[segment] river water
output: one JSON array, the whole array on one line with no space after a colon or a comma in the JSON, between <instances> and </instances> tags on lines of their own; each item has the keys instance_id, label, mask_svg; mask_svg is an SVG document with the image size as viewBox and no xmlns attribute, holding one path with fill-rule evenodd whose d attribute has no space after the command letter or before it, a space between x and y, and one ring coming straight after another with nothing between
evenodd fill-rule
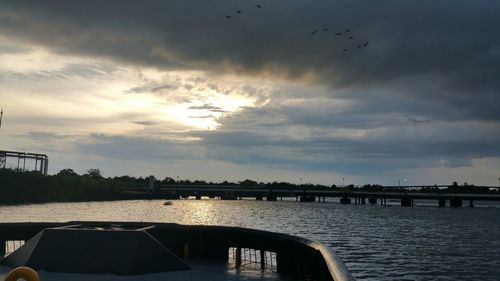
<instances>
[{"instance_id":1,"label":"river water","mask_svg":"<svg viewBox=\"0 0 500 281\"><path fill-rule=\"evenodd\" d=\"M151 200L69 203L56 203L13 206L0 206L0 222L53 221L90 220L171 222L175 223L238 226L285 233L300 236L319 241L331 247L344 261L358 280L500 280L500 207L450 208L438 208L423 204L419 206L406 208L393 205L386 206L374 205L341 205L333 202L319 203L299 203L290 201L272 202L248 200L231 201L211 200L175 200L171 206L164 206L162 200Z\"/></svg>"}]
</instances>

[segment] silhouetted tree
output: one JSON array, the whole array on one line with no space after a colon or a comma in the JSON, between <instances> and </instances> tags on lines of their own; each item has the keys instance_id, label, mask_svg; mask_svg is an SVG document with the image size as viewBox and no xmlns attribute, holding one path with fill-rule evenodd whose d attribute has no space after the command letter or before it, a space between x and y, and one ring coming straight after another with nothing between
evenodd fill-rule
<instances>
[{"instance_id":1,"label":"silhouetted tree","mask_svg":"<svg viewBox=\"0 0 500 281\"><path fill-rule=\"evenodd\" d=\"M245 180L241 182L240 181L240 186L245 187L255 187L257 184L257 182L249 179L247 179Z\"/></svg>"},{"instance_id":2,"label":"silhouetted tree","mask_svg":"<svg viewBox=\"0 0 500 281\"><path fill-rule=\"evenodd\" d=\"M161 182L163 184L175 184L176 182L173 178L169 177L165 177Z\"/></svg>"},{"instance_id":3,"label":"silhouetted tree","mask_svg":"<svg viewBox=\"0 0 500 281\"><path fill-rule=\"evenodd\" d=\"M88 170L86 174L88 176L91 178L102 178L102 174L100 170L101 169L96 168L92 168Z\"/></svg>"},{"instance_id":4,"label":"silhouetted tree","mask_svg":"<svg viewBox=\"0 0 500 281\"><path fill-rule=\"evenodd\" d=\"M79 176L73 169L66 168L68 169L63 169L58 172L57 175L58 176L74 177Z\"/></svg>"}]
</instances>

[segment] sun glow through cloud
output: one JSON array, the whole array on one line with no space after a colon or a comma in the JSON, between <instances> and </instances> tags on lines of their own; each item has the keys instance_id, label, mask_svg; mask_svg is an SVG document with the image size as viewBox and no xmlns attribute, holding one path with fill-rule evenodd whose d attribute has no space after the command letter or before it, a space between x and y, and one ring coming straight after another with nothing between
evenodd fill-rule
<instances>
[{"instance_id":1,"label":"sun glow through cloud","mask_svg":"<svg viewBox=\"0 0 500 281\"><path fill-rule=\"evenodd\" d=\"M202 129L213 130L222 125L217 120L229 117L233 114L241 110L241 108L255 106L255 102L254 100L239 96L226 96L218 94L209 96L205 96L203 100L194 100L190 103L175 104L167 106L164 110L169 119L172 119L197 129Z\"/></svg>"},{"instance_id":2,"label":"sun glow through cloud","mask_svg":"<svg viewBox=\"0 0 500 281\"><path fill-rule=\"evenodd\" d=\"M218 81L217 87L203 72L189 71L173 71L167 72L149 68L139 68L126 65L119 65L115 62L84 57L55 54L43 47L33 46L28 49L23 49L21 54L1 54L0 69L14 80L24 80L24 84L5 84L1 87L6 91L10 89L18 94L9 99L4 99L2 105L6 108L16 108L15 104L23 102L24 106L8 113L19 118L29 116L36 118L41 116L61 120L82 119L86 120L86 126L72 126L62 125L58 122L45 124L44 130L68 130L78 134L103 131L114 134L133 132L138 126L131 123L137 119L149 119L138 123L159 124L164 123L175 124L177 130L195 129L200 130L215 130L221 126L220 120L246 107L256 106L256 99L250 95L245 95L244 91L233 88L242 81L227 79L226 83ZM17 125L15 131L21 132L28 129ZM26 96L39 97L43 98L26 99Z\"/></svg>"}]
</instances>

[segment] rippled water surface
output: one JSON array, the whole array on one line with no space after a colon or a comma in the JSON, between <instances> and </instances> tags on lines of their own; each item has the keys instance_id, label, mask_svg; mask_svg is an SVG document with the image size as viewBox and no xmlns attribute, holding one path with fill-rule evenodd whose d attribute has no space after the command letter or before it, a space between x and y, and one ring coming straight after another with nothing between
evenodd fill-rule
<instances>
[{"instance_id":1,"label":"rippled water surface","mask_svg":"<svg viewBox=\"0 0 500 281\"><path fill-rule=\"evenodd\" d=\"M293 234L316 240L332 247L343 260L358 280L500 280L500 208L460 208L456 209L428 207L417 207L405 208L397 206L343 205L332 203L269 202L263 201L177 200L170 206L164 206L161 200L145 201L129 201L70 203L59 203L0 207L0 222L92 220L141 221L170 222L185 224L198 224L239 226Z\"/></svg>"}]
</instances>

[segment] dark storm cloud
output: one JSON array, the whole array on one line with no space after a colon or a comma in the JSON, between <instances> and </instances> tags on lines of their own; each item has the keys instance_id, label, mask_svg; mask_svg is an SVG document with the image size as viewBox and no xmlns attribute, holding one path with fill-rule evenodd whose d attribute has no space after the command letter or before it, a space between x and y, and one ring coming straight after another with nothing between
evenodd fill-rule
<instances>
[{"instance_id":1,"label":"dark storm cloud","mask_svg":"<svg viewBox=\"0 0 500 281\"><path fill-rule=\"evenodd\" d=\"M16 46L7 45L0 43L0 55L5 54L20 54L29 52L30 50L29 48L25 48Z\"/></svg>"},{"instance_id":2,"label":"dark storm cloud","mask_svg":"<svg viewBox=\"0 0 500 281\"><path fill-rule=\"evenodd\" d=\"M255 108L247 108L242 112L238 114L233 114L227 117L220 117L219 121L223 123L225 128L245 128L251 130L261 130L265 128L283 128L289 126L303 126L309 128L320 128L324 130L339 129L374 129L384 127L409 126L427 124L432 122L432 118L439 120L446 120L450 113L440 114L438 108L433 107L427 108L427 112L422 112L417 105L424 107L428 105L423 104L398 102L397 108L390 108L390 106L381 106L386 108L382 109L368 105L363 102L352 102L348 105L336 104L332 100L323 98L324 99L310 99L299 104L291 105L284 105L272 101L263 107Z\"/></svg>"},{"instance_id":3,"label":"dark storm cloud","mask_svg":"<svg viewBox=\"0 0 500 281\"><path fill-rule=\"evenodd\" d=\"M65 140L76 137L73 135L67 135L51 132L38 131L34 131L29 133L23 136L25 137L33 140L50 142L52 141Z\"/></svg>"},{"instance_id":4,"label":"dark storm cloud","mask_svg":"<svg viewBox=\"0 0 500 281\"><path fill-rule=\"evenodd\" d=\"M142 120L144 121L129 121L132 123L145 126L150 126L159 124L158 122L146 120Z\"/></svg>"},{"instance_id":5,"label":"dark storm cloud","mask_svg":"<svg viewBox=\"0 0 500 281\"><path fill-rule=\"evenodd\" d=\"M432 122L429 119L421 118L410 116L406 116L406 119L410 122L414 124L426 124Z\"/></svg>"},{"instance_id":6,"label":"dark storm cloud","mask_svg":"<svg viewBox=\"0 0 500 281\"><path fill-rule=\"evenodd\" d=\"M206 115L202 116L188 116L188 118L193 119L207 119L214 118L214 116L212 115Z\"/></svg>"},{"instance_id":7,"label":"dark storm cloud","mask_svg":"<svg viewBox=\"0 0 500 281\"><path fill-rule=\"evenodd\" d=\"M204 110L206 110L211 112L215 112L222 113L226 112L226 111L219 107L211 105L212 104L205 104L201 106L192 106L187 109Z\"/></svg>"},{"instance_id":8,"label":"dark storm cloud","mask_svg":"<svg viewBox=\"0 0 500 281\"><path fill-rule=\"evenodd\" d=\"M371 83L379 80L431 72L448 76L450 83L473 72L477 77L469 82L460 81L468 85L477 83L488 90L498 90L498 83L487 74L499 68L499 37L494 35L500 31L500 3L486 0L472 1L461 0L404 2L400 1L344 1L268 1L263 9L256 9L253 4L246 1L147 1L139 3L135 1L10 1L2 4L1 31L40 42L64 51L109 56L131 61L162 66L182 65L200 67L229 62L251 71L257 71L268 66L276 66L278 70L297 75L309 70L325 73L324 79L332 79L345 84ZM333 32L343 32L345 28L351 29L355 39L350 41L343 36L334 36ZM223 14L234 13L235 9L241 9L245 12L228 21ZM331 30L311 37L311 31L326 26ZM355 46L366 41L370 42L370 48L359 50ZM344 54L343 48L353 48L352 53Z\"/></svg>"},{"instance_id":9,"label":"dark storm cloud","mask_svg":"<svg viewBox=\"0 0 500 281\"><path fill-rule=\"evenodd\" d=\"M88 154L97 155L114 159L119 159L135 161L146 161L163 162L176 159L196 159L200 153L199 148L195 144L188 142L170 141L170 140L139 137L122 136L101 134L96 133L88 136L84 139L80 140L76 145L76 149L83 154Z\"/></svg>"},{"instance_id":10,"label":"dark storm cloud","mask_svg":"<svg viewBox=\"0 0 500 281\"><path fill-rule=\"evenodd\" d=\"M142 118L146 118L150 116L146 113L134 113L128 112L126 113L115 114L108 116L98 116L100 117L92 116L85 116L85 115L61 118L62 117L53 117L45 116L41 114L36 114L32 116L13 116L8 119L12 121L11 122L19 126L31 125L37 128L40 127L46 127L48 123L52 126L75 127L87 127L91 124L107 124L115 122L124 120L128 120L131 118L140 120Z\"/></svg>"},{"instance_id":11,"label":"dark storm cloud","mask_svg":"<svg viewBox=\"0 0 500 281\"><path fill-rule=\"evenodd\" d=\"M500 68L500 2L486 0L472 1L460 0L430 1L346 1L265 1L261 10L248 1L144 1L12 1L0 3L0 33L46 45L60 52L75 53L107 57L136 64L157 66L166 69L199 69L272 75L291 78L308 77L337 88L367 89L395 87L399 94L430 100L455 108L468 118L500 120L500 112L494 105L500 104L500 80L497 76ZM432 84L432 90L414 91L422 82ZM348 27L355 39L349 40L345 35L335 36L335 32L344 32ZM387 96L380 92L367 99L372 103ZM311 35L312 31L326 27L330 30ZM401 81L402 86L386 85L392 81ZM365 41L370 42L366 48L356 48ZM225 19L224 14L234 15L233 19ZM234 14L237 9L243 10L244 14ZM351 93L350 99L362 98Z\"/></svg>"},{"instance_id":12,"label":"dark storm cloud","mask_svg":"<svg viewBox=\"0 0 500 281\"><path fill-rule=\"evenodd\" d=\"M223 125L220 130L209 132L198 132L192 136L202 139L201 143L206 147L207 155L216 159L224 159L238 163L249 163L253 161L278 166L291 166L304 170L330 170L356 173L373 173L384 170L406 169L444 166L448 167L471 166L473 159L499 157L500 125L496 122L451 121L436 114L434 121L422 116L399 113L395 111L381 112L360 110L364 107L355 103L347 105L333 103L323 100L319 100L292 106L278 106L272 103L260 108L248 108L229 119L225 118L218 119Z\"/></svg>"},{"instance_id":13,"label":"dark storm cloud","mask_svg":"<svg viewBox=\"0 0 500 281\"><path fill-rule=\"evenodd\" d=\"M155 84L149 85L145 85L131 88L131 89L125 91L125 93L132 93L136 94L141 93L157 93L166 91L170 90L174 90L178 88L176 85L165 84L163 85L159 85Z\"/></svg>"},{"instance_id":14,"label":"dark storm cloud","mask_svg":"<svg viewBox=\"0 0 500 281\"><path fill-rule=\"evenodd\" d=\"M78 77L88 79L109 79L109 77L119 71L121 70L114 66L107 64L74 63L66 63L61 68L53 70L30 71L24 72L7 72L6 75L20 80L42 81L55 79L57 80L61 79L66 80L74 77Z\"/></svg>"},{"instance_id":15,"label":"dark storm cloud","mask_svg":"<svg viewBox=\"0 0 500 281\"><path fill-rule=\"evenodd\" d=\"M453 140L451 136L445 139L427 140L397 137L397 135L387 139L358 139L342 137L311 136L304 139L297 139L284 134L274 135L244 131L235 131L229 132L219 131L205 132L201 131L192 135L203 139L199 142L205 149L207 158L232 162L242 164L258 163L276 167L287 167L304 170L338 171L356 173L374 173L387 170L442 166L452 167L472 165L472 158L493 157L500 157L498 146L500 138L485 139L478 136L468 139Z\"/></svg>"}]
</instances>

